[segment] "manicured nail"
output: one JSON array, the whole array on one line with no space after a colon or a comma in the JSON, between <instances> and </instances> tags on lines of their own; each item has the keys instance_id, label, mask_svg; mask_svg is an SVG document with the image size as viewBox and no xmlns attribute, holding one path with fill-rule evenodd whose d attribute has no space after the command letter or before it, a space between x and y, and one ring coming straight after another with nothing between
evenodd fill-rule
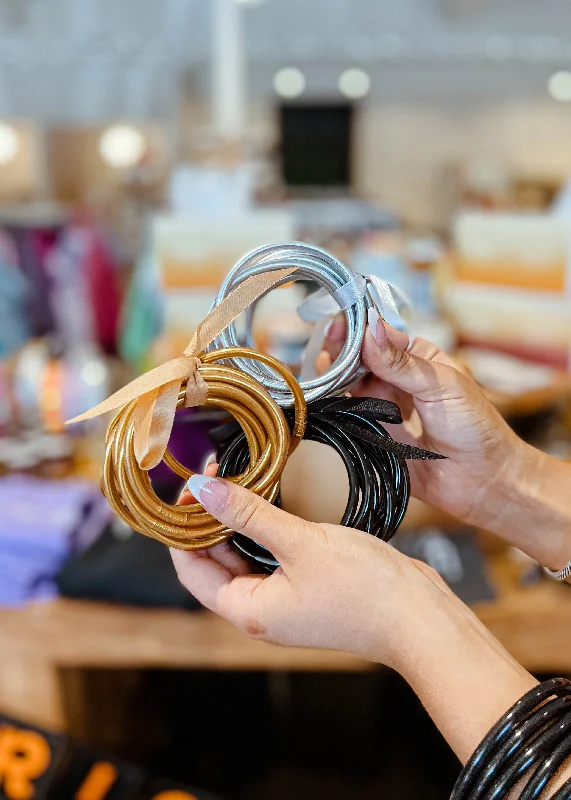
<instances>
[{"instance_id":1,"label":"manicured nail","mask_svg":"<svg viewBox=\"0 0 571 800\"><path fill-rule=\"evenodd\" d=\"M377 344L381 346L385 344L387 340L386 330L382 320L375 308L371 306L368 309L368 322L371 333Z\"/></svg>"},{"instance_id":2,"label":"manicured nail","mask_svg":"<svg viewBox=\"0 0 571 800\"><path fill-rule=\"evenodd\" d=\"M345 335L345 321L343 316L337 315L330 320L324 331L324 336L334 342L339 342L343 340Z\"/></svg>"},{"instance_id":3,"label":"manicured nail","mask_svg":"<svg viewBox=\"0 0 571 800\"><path fill-rule=\"evenodd\" d=\"M228 485L224 482L211 477L199 474L193 474L187 482L187 487L206 510L210 512L216 512L224 508L227 504L230 490Z\"/></svg>"}]
</instances>

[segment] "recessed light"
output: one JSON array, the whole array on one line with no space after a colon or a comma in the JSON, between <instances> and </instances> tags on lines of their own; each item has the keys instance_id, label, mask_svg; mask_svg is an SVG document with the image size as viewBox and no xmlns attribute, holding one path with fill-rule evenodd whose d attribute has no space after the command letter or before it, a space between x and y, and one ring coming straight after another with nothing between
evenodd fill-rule
<instances>
[{"instance_id":1,"label":"recessed light","mask_svg":"<svg viewBox=\"0 0 571 800\"><path fill-rule=\"evenodd\" d=\"M285 98L292 99L300 96L305 91L306 81L304 73L299 69L295 67L287 67L278 71L275 75L273 81L273 86L276 93Z\"/></svg>"},{"instance_id":2,"label":"recessed light","mask_svg":"<svg viewBox=\"0 0 571 800\"><path fill-rule=\"evenodd\" d=\"M350 99L359 99L365 96L370 90L371 81L368 73L361 69L357 68L349 68L340 75L338 84L340 92L346 97Z\"/></svg>"},{"instance_id":3,"label":"recessed light","mask_svg":"<svg viewBox=\"0 0 571 800\"><path fill-rule=\"evenodd\" d=\"M102 158L111 167L123 169L135 166L141 159L145 152L146 146L144 136L138 129L127 125L118 125L108 128L102 135L99 147Z\"/></svg>"},{"instance_id":4,"label":"recessed light","mask_svg":"<svg viewBox=\"0 0 571 800\"><path fill-rule=\"evenodd\" d=\"M553 99L559 102L571 102L571 72L561 70L551 75L548 82L548 89L549 93Z\"/></svg>"},{"instance_id":5,"label":"recessed light","mask_svg":"<svg viewBox=\"0 0 571 800\"><path fill-rule=\"evenodd\" d=\"M20 148L20 139L18 133L12 126L4 123L0 123L0 164L6 164L12 161L16 156Z\"/></svg>"}]
</instances>

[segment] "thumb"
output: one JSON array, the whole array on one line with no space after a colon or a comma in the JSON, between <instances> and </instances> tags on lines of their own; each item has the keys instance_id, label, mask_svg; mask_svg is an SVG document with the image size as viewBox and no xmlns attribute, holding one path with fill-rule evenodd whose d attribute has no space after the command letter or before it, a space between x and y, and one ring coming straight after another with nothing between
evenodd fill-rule
<instances>
[{"instance_id":1,"label":"thumb","mask_svg":"<svg viewBox=\"0 0 571 800\"><path fill-rule=\"evenodd\" d=\"M277 508L267 501L247 489L232 482L194 473L189 480L187 486L203 507L213 516L233 531L243 534L269 549L278 560L282 566L296 562L306 551L315 536L316 524L306 521Z\"/></svg>"},{"instance_id":2,"label":"thumb","mask_svg":"<svg viewBox=\"0 0 571 800\"><path fill-rule=\"evenodd\" d=\"M374 308L369 308L368 313L369 324L363 344L363 361L375 376L421 400L427 400L441 398L443 387L452 381L457 371L451 367L431 359L420 357L400 348L389 338L385 324ZM438 353L437 347L433 352Z\"/></svg>"}]
</instances>

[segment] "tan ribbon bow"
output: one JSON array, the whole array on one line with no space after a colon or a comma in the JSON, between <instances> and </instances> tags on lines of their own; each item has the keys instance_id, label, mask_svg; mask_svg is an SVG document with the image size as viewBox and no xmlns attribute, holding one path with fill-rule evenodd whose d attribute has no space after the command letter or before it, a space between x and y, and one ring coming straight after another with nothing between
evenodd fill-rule
<instances>
[{"instance_id":1,"label":"tan ribbon bow","mask_svg":"<svg viewBox=\"0 0 571 800\"><path fill-rule=\"evenodd\" d=\"M137 401L134 421L135 455L141 468L147 470L157 465L163 457L171 434L179 393L183 382L187 381L185 407L191 407L203 404L207 394L207 386L197 370L200 363L199 356L212 341L245 310L275 284L295 271L295 267L252 276L241 283L223 301L213 308L199 325L191 341L182 355L151 370L136 379L88 411L68 421L68 424L87 420L120 408L135 400Z\"/></svg>"}]
</instances>

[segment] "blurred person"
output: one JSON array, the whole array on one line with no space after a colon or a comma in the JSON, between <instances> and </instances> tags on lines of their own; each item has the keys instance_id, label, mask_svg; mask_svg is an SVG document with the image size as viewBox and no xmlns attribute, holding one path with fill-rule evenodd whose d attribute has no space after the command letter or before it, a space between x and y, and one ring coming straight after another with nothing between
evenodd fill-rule
<instances>
[{"instance_id":1,"label":"blurred person","mask_svg":"<svg viewBox=\"0 0 571 800\"><path fill-rule=\"evenodd\" d=\"M283 645L330 648L357 654L395 669L407 680L460 760L466 762L490 728L537 681L515 661L467 607L448 588L434 571L364 532L335 525L309 522L281 510L234 483L215 478L216 465L209 465L206 475L193 475L179 501L183 505L198 500L219 522L269 548L282 565L271 576L251 574L250 565L227 543L205 551L171 551L181 583L208 608L221 615L250 636ZM372 309L363 348L363 361L371 373L352 389L352 395L385 397L398 403L408 424L407 441L448 457L441 461L414 461L409 465L413 495L472 524L493 531L551 569L561 569L571 557L571 466L530 447L516 436L470 376L445 353L424 339L413 339L388 327ZM332 322L320 361L323 369L340 350L345 336L343 317ZM571 776L571 767L562 770L554 790ZM520 796L518 787L509 797Z\"/></svg>"}]
</instances>

